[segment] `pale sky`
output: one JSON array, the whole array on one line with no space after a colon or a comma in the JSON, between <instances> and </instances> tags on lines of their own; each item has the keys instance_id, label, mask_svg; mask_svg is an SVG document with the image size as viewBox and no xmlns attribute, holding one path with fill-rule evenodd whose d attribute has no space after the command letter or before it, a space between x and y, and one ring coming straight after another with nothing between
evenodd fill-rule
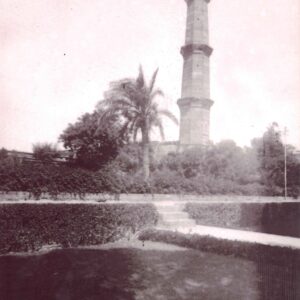
<instances>
[{"instance_id":1,"label":"pale sky","mask_svg":"<svg viewBox=\"0 0 300 300\"><path fill-rule=\"evenodd\" d=\"M182 58L179 52L184 40L186 5L184 0L0 0L0 147L30 152L33 144L39 142L56 143L61 132L85 112L91 112L107 88L110 81L137 75L138 67L141 62L148 79L156 67L160 68L157 84L166 93L166 99L162 101L162 106L166 107L179 117L179 112L176 102L181 92ZM211 110L211 139L215 142L225 139L232 139L239 145L249 145L251 139L261 135L269 124L275 121L288 128L288 142L300 148L300 0L212 0L209 5L210 25L210 45L215 49L211 58L211 98L216 102ZM179 129L170 123L166 123L166 140L178 140Z\"/></svg>"}]
</instances>

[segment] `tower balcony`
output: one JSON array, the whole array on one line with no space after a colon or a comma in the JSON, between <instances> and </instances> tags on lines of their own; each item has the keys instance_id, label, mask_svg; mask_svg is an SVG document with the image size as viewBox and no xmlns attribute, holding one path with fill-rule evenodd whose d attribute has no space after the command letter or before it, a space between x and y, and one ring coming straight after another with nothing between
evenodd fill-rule
<instances>
[{"instance_id":1,"label":"tower balcony","mask_svg":"<svg viewBox=\"0 0 300 300\"><path fill-rule=\"evenodd\" d=\"M181 56L182 54L183 58L187 58L189 56L194 53L203 53L208 57L212 55L213 50L214 49L209 46L204 44L189 44L184 46L181 49Z\"/></svg>"}]
</instances>

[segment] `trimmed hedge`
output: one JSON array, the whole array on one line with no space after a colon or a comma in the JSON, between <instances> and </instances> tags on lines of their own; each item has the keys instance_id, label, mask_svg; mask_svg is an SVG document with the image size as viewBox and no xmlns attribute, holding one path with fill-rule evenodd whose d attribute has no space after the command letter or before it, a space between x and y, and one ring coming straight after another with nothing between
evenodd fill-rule
<instances>
[{"instance_id":1,"label":"trimmed hedge","mask_svg":"<svg viewBox=\"0 0 300 300\"><path fill-rule=\"evenodd\" d=\"M10 165L0 164L0 191L16 191L29 192L33 198L38 199L42 193L49 193L55 199L59 193L70 193L82 196L86 193L98 193L104 190L102 177L98 178L93 172L77 168L72 168L66 165L58 164L46 164L30 162L25 162L21 163L15 163Z\"/></svg>"},{"instance_id":2,"label":"trimmed hedge","mask_svg":"<svg viewBox=\"0 0 300 300\"><path fill-rule=\"evenodd\" d=\"M83 204L4 204L0 205L0 254L15 252L33 251L38 250L44 245L58 244L64 247L75 247L79 245L91 245L102 244L114 241L136 231L153 226L157 223L158 217L155 207L151 204Z\"/></svg>"},{"instance_id":3,"label":"trimmed hedge","mask_svg":"<svg viewBox=\"0 0 300 300\"><path fill-rule=\"evenodd\" d=\"M272 246L256 244L251 243L218 239L210 236L202 236L195 234L185 234L176 232L161 230L149 229L141 232L139 236L139 240L146 241L163 242L197 250L224 255L230 255L252 260L258 262L269 262L273 264L284 264L287 268L290 266L297 268L297 265L300 269L300 250L295 250L295 249Z\"/></svg>"},{"instance_id":4,"label":"trimmed hedge","mask_svg":"<svg viewBox=\"0 0 300 300\"><path fill-rule=\"evenodd\" d=\"M300 202L282 202L280 203L187 203L185 209L188 213L190 217L196 220L197 224L204 225L248 230L274 234L300 237Z\"/></svg>"}]
</instances>

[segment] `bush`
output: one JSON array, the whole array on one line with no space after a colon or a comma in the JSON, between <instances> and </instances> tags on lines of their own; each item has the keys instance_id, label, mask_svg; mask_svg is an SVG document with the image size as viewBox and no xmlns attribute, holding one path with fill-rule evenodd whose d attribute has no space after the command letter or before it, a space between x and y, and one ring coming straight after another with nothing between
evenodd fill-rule
<instances>
[{"instance_id":1,"label":"bush","mask_svg":"<svg viewBox=\"0 0 300 300\"><path fill-rule=\"evenodd\" d=\"M115 180L107 180L115 177L108 178L108 174L104 173L97 173L79 168L71 167L65 164L36 163L32 162L14 163L8 163L7 161L0 164L0 191L16 191L29 192L33 198L38 199L42 193L48 193L55 198L60 193L70 193L76 195L83 196L87 193L92 193L113 192L116 190L113 185Z\"/></svg>"},{"instance_id":2,"label":"bush","mask_svg":"<svg viewBox=\"0 0 300 300\"><path fill-rule=\"evenodd\" d=\"M166 156L156 165L152 174L152 188L155 193L178 193L207 195L208 194L217 194L256 195L264 193L264 188L259 182L259 175L256 157L254 152L247 149L243 149L237 146L231 141L224 141L215 145L211 145L205 149L201 148L195 148L186 150L180 153L173 153Z\"/></svg>"},{"instance_id":3,"label":"bush","mask_svg":"<svg viewBox=\"0 0 300 300\"><path fill-rule=\"evenodd\" d=\"M122 193L183 194L214 195L262 195L271 193L266 186L261 184L254 150L241 149L232 142L227 141L211 146L206 149L192 149L176 154L169 154L159 162L151 163L151 174L149 182L143 181L142 171L139 167L141 163L141 149L139 144L127 145L121 149L115 160L102 162L100 170L87 169L76 167L76 164L36 162L21 162L12 157L6 157L4 153L0 159L0 191L22 191L31 193L32 197L39 198L42 193L48 193L56 198L59 193L70 193L82 197L87 193L103 193L118 194ZM290 169L289 176L293 175L294 181L289 178L288 194L296 198L300 192L299 182L300 166L295 163L292 174ZM276 195L282 193L282 188L275 185L271 189Z\"/></svg>"},{"instance_id":4,"label":"bush","mask_svg":"<svg viewBox=\"0 0 300 300\"><path fill-rule=\"evenodd\" d=\"M86 113L79 118L74 124L69 124L60 137L60 141L63 142L64 147L74 155L69 161L75 166L96 171L98 170L116 157L120 149L128 139L127 134L120 131L122 126L119 118L106 122L106 126L99 126L99 122L102 112L100 111L95 111L91 113Z\"/></svg>"},{"instance_id":5,"label":"bush","mask_svg":"<svg viewBox=\"0 0 300 300\"><path fill-rule=\"evenodd\" d=\"M16 252L34 250L40 249L44 245L53 244L58 244L64 247L75 247L79 245L92 245L101 244L114 241L124 236L128 233L134 233L144 228L153 226L157 223L158 217L157 213L153 205L149 204L60 204L2 204L0 207L0 253Z\"/></svg>"},{"instance_id":6,"label":"bush","mask_svg":"<svg viewBox=\"0 0 300 300\"><path fill-rule=\"evenodd\" d=\"M8 152L5 148L1 148L0 151L0 161L7 158L8 156Z\"/></svg>"},{"instance_id":7,"label":"bush","mask_svg":"<svg viewBox=\"0 0 300 300\"><path fill-rule=\"evenodd\" d=\"M50 162L57 158L60 156L56 146L49 143L39 143L33 145L33 157L38 160L45 162Z\"/></svg>"}]
</instances>

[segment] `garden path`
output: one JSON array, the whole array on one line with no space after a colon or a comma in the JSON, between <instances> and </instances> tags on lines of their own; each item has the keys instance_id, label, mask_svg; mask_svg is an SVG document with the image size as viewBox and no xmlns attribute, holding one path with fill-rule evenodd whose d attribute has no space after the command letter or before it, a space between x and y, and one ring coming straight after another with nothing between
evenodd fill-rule
<instances>
[{"instance_id":1,"label":"garden path","mask_svg":"<svg viewBox=\"0 0 300 300\"><path fill-rule=\"evenodd\" d=\"M166 201L156 201L154 204L158 211L160 218L157 227L163 230L170 230L188 234L196 234L204 236L211 236L220 239L232 240L273 246L286 247L300 249L300 238L277 235L264 233L241 230L222 228L218 227L197 225L195 221L189 217L187 213L183 211L186 202Z\"/></svg>"}]
</instances>

